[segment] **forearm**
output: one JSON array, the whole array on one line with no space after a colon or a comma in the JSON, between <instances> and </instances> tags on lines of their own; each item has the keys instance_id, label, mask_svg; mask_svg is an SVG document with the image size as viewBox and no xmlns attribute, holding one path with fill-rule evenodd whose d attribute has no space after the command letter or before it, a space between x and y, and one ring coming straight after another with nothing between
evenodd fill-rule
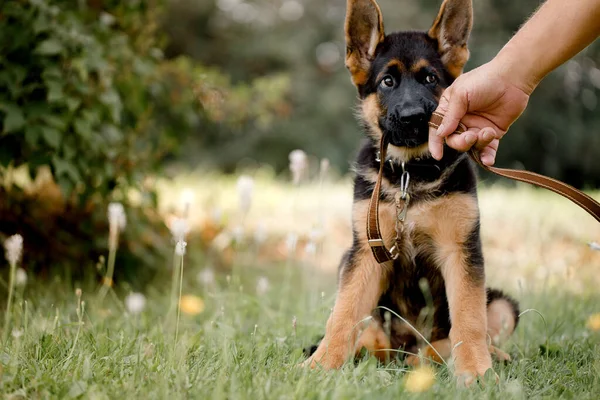
<instances>
[{"instance_id":1,"label":"forearm","mask_svg":"<svg viewBox=\"0 0 600 400\"><path fill-rule=\"evenodd\" d=\"M522 90L529 94L533 91L539 82L550 72L572 57L596 39L600 34L600 0L548 0L512 38L492 61L500 74L506 77Z\"/></svg>"}]
</instances>

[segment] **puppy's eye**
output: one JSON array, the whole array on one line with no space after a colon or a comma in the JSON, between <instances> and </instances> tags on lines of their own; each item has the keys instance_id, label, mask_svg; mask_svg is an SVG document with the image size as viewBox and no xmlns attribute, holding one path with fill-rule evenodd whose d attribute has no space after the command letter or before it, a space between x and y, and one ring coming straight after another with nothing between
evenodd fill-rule
<instances>
[{"instance_id":1,"label":"puppy's eye","mask_svg":"<svg viewBox=\"0 0 600 400\"><path fill-rule=\"evenodd\" d=\"M389 75L387 75L381 80L380 85L381 87L388 88L393 87L394 83L394 82L393 78Z\"/></svg>"},{"instance_id":2,"label":"puppy's eye","mask_svg":"<svg viewBox=\"0 0 600 400\"><path fill-rule=\"evenodd\" d=\"M429 84L432 84L437 82L437 77L433 74L428 74L425 78L425 82Z\"/></svg>"}]
</instances>

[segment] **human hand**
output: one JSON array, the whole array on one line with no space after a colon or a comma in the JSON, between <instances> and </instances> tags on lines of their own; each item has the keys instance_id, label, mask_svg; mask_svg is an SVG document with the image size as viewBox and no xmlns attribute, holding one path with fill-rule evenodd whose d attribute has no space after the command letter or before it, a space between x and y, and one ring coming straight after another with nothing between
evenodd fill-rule
<instances>
[{"instance_id":1,"label":"human hand","mask_svg":"<svg viewBox=\"0 0 600 400\"><path fill-rule=\"evenodd\" d=\"M527 105L529 98L528 90L520 88L518 84L512 83L508 75L502 75L502 69L492 61L458 77L453 84L444 91L436 111L444 115L444 119L438 129L429 128L429 148L433 158L440 160L443 154L443 146L445 141L451 148L461 151L467 151L474 146L480 153L480 158L483 164L490 166L494 164L499 142L511 125L522 113ZM465 132L460 134L453 134L460 121L468 128Z\"/></svg>"}]
</instances>

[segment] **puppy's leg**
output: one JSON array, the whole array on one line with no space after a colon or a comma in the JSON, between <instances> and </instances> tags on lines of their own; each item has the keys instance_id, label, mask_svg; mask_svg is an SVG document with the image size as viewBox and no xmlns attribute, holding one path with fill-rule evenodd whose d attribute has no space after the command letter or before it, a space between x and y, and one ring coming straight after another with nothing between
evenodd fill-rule
<instances>
[{"instance_id":1,"label":"puppy's leg","mask_svg":"<svg viewBox=\"0 0 600 400\"><path fill-rule=\"evenodd\" d=\"M345 257L340 268L337 299L332 312L327 322L325 335L315 352L304 364L314 368L317 364L328 369L340 367L354 353L358 332L365 327L360 325L360 321L370 316L387 284L387 276L392 266L385 267L377 263L368 244L365 230L369 201L362 200L354 203L353 210L353 220L354 244L349 256ZM394 235L395 208L393 204L381 202L379 206L380 228L386 243L390 243Z\"/></svg>"},{"instance_id":2,"label":"puppy's leg","mask_svg":"<svg viewBox=\"0 0 600 400\"><path fill-rule=\"evenodd\" d=\"M479 234L479 216L476 195L456 193L446 196L424 206L422 211L416 213L415 217L428 232L433 241L436 262L444 278L450 314L451 328L449 336L455 365L455 374L469 386L477 376L482 376L492 365L487 343L487 328L486 298L483 259Z\"/></svg>"},{"instance_id":3,"label":"puppy's leg","mask_svg":"<svg viewBox=\"0 0 600 400\"><path fill-rule=\"evenodd\" d=\"M382 362L387 363L390 359L390 351L388 351L391 347L390 339L379 322L373 319L360 335L355 350L356 355L364 348Z\"/></svg>"},{"instance_id":4,"label":"puppy's leg","mask_svg":"<svg viewBox=\"0 0 600 400\"><path fill-rule=\"evenodd\" d=\"M341 269L340 274L339 287L335 305L326 325L326 333L314 354L304 363L312 368L319 365L327 369L339 368L354 352L357 334L362 327L360 321L369 316L377 304L382 290L382 284L383 268L374 260L369 248L362 248L353 255Z\"/></svg>"},{"instance_id":5,"label":"puppy's leg","mask_svg":"<svg viewBox=\"0 0 600 400\"><path fill-rule=\"evenodd\" d=\"M488 345L488 350L491 355L499 361L511 361L510 355L496 347L503 343L514 331L518 323L519 309L518 303L513 299L499 290L487 288L487 334L492 344ZM452 348L449 337L432 343L421 350L422 357L412 355L406 358L406 364L410 366L416 366L420 365L422 360L430 359L438 363L443 362L440 356L445 360L450 357Z\"/></svg>"},{"instance_id":6,"label":"puppy's leg","mask_svg":"<svg viewBox=\"0 0 600 400\"><path fill-rule=\"evenodd\" d=\"M452 348L449 338L439 340L435 341L425 347L421 352L424 359L429 359L435 361L433 362L442 363L450 357ZM406 358L406 365L415 367L421 364L421 358L415 355L411 355Z\"/></svg>"}]
</instances>

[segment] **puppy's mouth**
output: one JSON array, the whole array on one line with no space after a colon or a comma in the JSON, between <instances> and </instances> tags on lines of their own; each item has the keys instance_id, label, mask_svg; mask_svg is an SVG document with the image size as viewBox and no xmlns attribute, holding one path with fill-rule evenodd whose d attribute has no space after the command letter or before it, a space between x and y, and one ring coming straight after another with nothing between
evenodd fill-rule
<instances>
[{"instance_id":1,"label":"puppy's mouth","mask_svg":"<svg viewBox=\"0 0 600 400\"><path fill-rule=\"evenodd\" d=\"M427 123L407 126L406 125L394 124L397 126L390 126L385 130L390 144L399 147L404 147L413 148L418 147L428 142L429 132Z\"/></svg>"}]
</instances>

